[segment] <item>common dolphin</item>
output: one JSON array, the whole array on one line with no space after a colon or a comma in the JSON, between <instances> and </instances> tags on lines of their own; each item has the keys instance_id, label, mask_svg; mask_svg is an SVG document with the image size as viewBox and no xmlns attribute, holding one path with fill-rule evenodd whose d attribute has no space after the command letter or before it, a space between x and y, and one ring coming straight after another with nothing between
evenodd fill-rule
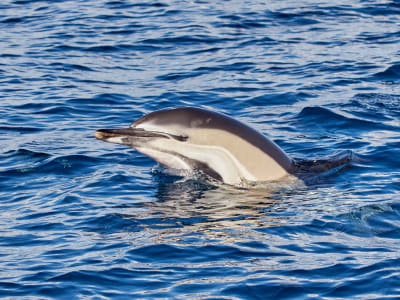
<instances>
[{"instance_id":1,"label":"common dolphin","mask_svg":"<svg viewBox=\"0 0 400 300\"><path fill-rule=\"evenodd\" d=\"M177 107L179 108L166 109L152 112L140 118L132 123L129 128L115 129L100 129L95 132L95 138L108 142L127 145L148 156L161 164L171 168L190 170L199 170L218 180L231 185L240 185L244 180L249 182L278 180L293 172L294 162L279 146L252 128L230 117L216 112L194 107Z\"/></svg>"}]
</instances>

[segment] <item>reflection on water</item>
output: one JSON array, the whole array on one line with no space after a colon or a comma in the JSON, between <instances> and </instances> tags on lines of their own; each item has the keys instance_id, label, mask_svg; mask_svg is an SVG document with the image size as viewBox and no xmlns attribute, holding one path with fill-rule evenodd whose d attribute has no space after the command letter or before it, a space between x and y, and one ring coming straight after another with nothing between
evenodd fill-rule
<instances>
[{"instance_id":1,"label":"reflection on water","mask_svg":"<svg viewBox=\"0 0 400 300\"><path fill-rule=\"evenodd\" d=\"M185 243L188 238L192 244L194 238L201 238L201 242L233 243L250 240L261 234L258 230L262 228L299 223L305 223L310 219L304 216L314 217L318 214L323 214L336 208L335 201L340 195L332 186L318 187L307 187L297 180L293 180L245 189L224 185L212 185L205 181L192 178L183 178L170 176L156 171L154 175L154 182L159 185L156 194L156 201L137 204L134 211L128 214L124 214L123 217L139 223L149 235L153 237L152 242L160 243L173 242ZM321 195L325 195L325 199L320 199Z\"/></svg>"}]
</instances>

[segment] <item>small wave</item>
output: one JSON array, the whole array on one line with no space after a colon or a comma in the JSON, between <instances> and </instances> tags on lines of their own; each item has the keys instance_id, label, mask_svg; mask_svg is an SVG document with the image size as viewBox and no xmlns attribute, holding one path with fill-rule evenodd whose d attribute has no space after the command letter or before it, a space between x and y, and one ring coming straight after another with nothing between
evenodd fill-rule
<instances>
[{"instance_id":1,"label":"small wave","mask_svg":"<svg viewBox=\"0 0 400 300\"><path fill-rule=\"evenodd\" d=\"M100 160L91 156L83 155L63 155L65 156L60 156L52 158L48 160L44 163L38 166L36 169L37 172L45 172L43 173L54 172L63 174L70 173L77 173L82 174L82 170L91 166L95 165Z\"/></svg>"},{"instance_id":2,"label":"small wave","mask_svg":"<svg viewBox=\"0 0 400 300\"><path fill-rule=\"evenodd\" d=\"M112 267L107 270L76 270L67 272L48 278L46 282L54 283L55 282L60 283L64 286L68 286L79 284L85 286L101 286L105 290L95 294L102 295L107 298L125 298L127 294L131 298L159 298L160 294L164 298L169 298L167 292L160 292L160 290L168 288L171 284L171 271L160 269L157 273L162 275L166 280L152 279L143 280L143 275L149 272L145 269L140 268L136 269L121 267ZM101 259L93 258L84 258L82 263L93 264L101 262ZM66 291L64 287L62 291L54 290L62 295L66 295ZM143 285L147 291L143 294ZM54 297L53 286L51 296ZM47 295L41 291L40 295ZM124 259L120 262L129 262Z\"/></svg>"},{"instance_id":3,"label":"small wave","mask_svg":"<svg viewBox=\"0 0 400 300\"><path fill-rule=\"evenodd\" d=\"M101 53L108 52L118 52L126 48L126 46L124 47L121 45L99 45L97 46L92 46L85 49L86 51L91 52L97 52ZM128 45L127 47L129 47Z\"/></svg>"},{"instance_id":4,"label":"small wave","mask_svg":"<svg viewBox=\"0 0 400 300\"><path fill-rule=\"evenodd\" d=\"M208 73L205 71L200 72L192 71L190 72L178 72L170 73L163 75L157 76L156 78L157 80L166 81L178 81L186 79L191 78L197 77Z\"/></svg>"},{"instance_id":5,"label":"small wave","mask_svg":"<svg viewBox=\"0 0 400 300\"><path fill-rule=\"evenodd\" d=\"M264 104L273 105L291 105L300 101L302 101L312 97L312 95L311 94L303 93L285 93L283 94L268 94L260 96L259 96L249 99L249 103L250 103L257 106L260 105L266 105Z\"/></svg>"},{"instance_id":6,"label":"small wave","mask_svg":"<svg viewBox=\"0 0 400 300\"><path fill-rule=\"evenodd\" d=\"M367 93L361 93L355 95L350 101L342 106L347 112L352 114L363 119L367 119L389 124L393 123L397 125L397 121L400 116L400 96L395 94Z\"/></svg>"},{"instance_id":7,"label":"small wave","mask_svg":"<svg viewBox=\"0 0 400 300\"><path fill-rule=\"evenodd\" d=\"M284 24L294 26L301 26L312 25L320 23L320 21L314 18L306 17L302 13L296 14L298 13L289 13L277 11L267 11L266 13L269 18L280 24Z\"/></svg>"},{"instance_id":8,"label":"small wave","mask_svg":"<svg viewBox=\"0 0 400 300\"><path fill-rule=\"evenodd\" d=\"M2 158L7 157L15 157L13 156L22 157L20 156L27 157L49 157L50 155L46 153L41 152L37 152L30 150L22 148L21 149L15 150L11 150L6 152L2 155L0 155Z\"/></svg>"},{"instance_id":9,"label":"small wave","mask_svg":"<svg viewBox=\"0 0 400 300\"><path fill-rule=\"evenodd\" d=\"M206 53L213 52L217 52L223 49L224 48L216 47L212 47L210 48L204 48L204 49L188 51L187 54L190 55L194 55Z\"/></svg>"},{"instance_id":10,"label":"small wave","mask_svg":"<svg viewBox=\"0 0 400 300\"><path fill-rule=\"evenodd\" d=\"M70 155L54 157L46 153L39 153L29 150L21 149L21 150L6 152L7 159L3 159L4 161L1 166L2 166L0 174L3 176L28 176L42 174L40 173L48 174L52 173L56 175L59 174L71 174L75 173L82 174L82 170L90 167L94 165L98 162L98 159L89 156L81 155Z\"/></svg>"},{"instance_id":11,"label":"small wave","mask_svg":"<svg viewBox=\"0 0 400 300\"><path fill-rule=\"evenodd\" d=\"M48 101L49 102L33 102L16 105L15 104L14 108L17 109L32 111L36 111L41 109L45 109L49 107L57 105L56 103Z\"/></svg>"},{"instance_id":12,"label":"small wave","mask_svg":"<svg viewBox=\"0 0 400 300\"><path fill-rule=\"evenodd\" d=\"M372 17L379 16L393 16L391 15L398 16L400 13L400 8L397 1L390 1L387 3L381 3L383 4L378 3L374 5L366 5L362 7L357 8L353 9L358 13L361 13L367 15L374 16Z\"/></svg>"},{"instance_id":13,"label":"small wave","mask_svg":"<svg viewBox=\"0 0 400 300\"><path fill-rule=\"evenodd\" d=\"M147 2L143 2L137 1L130 6L132 7L151 8L155 7L156 8L160 8L169 7L169 5L165 3L161 2L157 2L157 1L149 3ZM110 1L106 3L109 5L126 5L127 3L119 1Z\"/></svg>"},{"instance_id":14,"label":"small wave","mask_svg":"<svg viewBox=\"0 0 400 300\"><path fill-rule=\"evenodd\" d=\"M84 48L79 46L75 46L64 44L58 44L60 45L50 46L48 48L44 49L44 51L51 52L56 52L62 53L68 51L76 51L78 52L83 51Z\"/></svg>"},{"instance_id":15,"label":"small wave","mask_svg":"<svg viewBox=\"0 0 400 300\"><path fill-rule=\"evenodd\" d=\"M17 126L0 126L0 130L11 132L28 133L39 132L44 130L43 128L35 127Z\"/></svg>"},{"instance_id":16,"label":"small wave","mask_svg":"<svg viewBox=\"0 0 400 300\"><path fill-rule=\"evenodd\" d=\"M258 249L258 251L252 251L248 249L225 245L210 245L195 247L182 247L165 244L159 244L155 245L150 245L137 248L128 252L130 259L144 263L150 263L153 257L158 257L159 260L164 263L176 263L184 261L194 263L198 263L210 261L216 262L225 260L227 256L233 258L237 257L242 259L246 257L271 257L286 256L286 253L268 250L266 246L264 249Z\"/></svg>"},{"instance_id":17,"label":"small wave","mask_svg":"<svg viewBox=\"0 0 400 300\"><path fill-rule=\"evenodd\" d=\"M381 44L388 44L397 43L400 35L400 32L390 32L392 33L379 34L367 33L363 33L358 36L357 41L361 41L365 43L374 44L378 43Z\"/></svg>"},{"instance_id":18,"label":"small wave","mask_svg":"<svg viewBox=\"0 0 400 300\"><path fill-rule=\"evenodd\" d=\"M1 162L0 167L0 175L7 175L5 174L11 175L10 172L14 174L21 174L32 171L34 168L42 162L48 159L50 156L49 154L41 152L37 152L21 148L22 149L8 151L0 155Z\"/></svg>"},{"instance_id":19,"label":"small wave","mask_svg":"<svg viewBox=\"0 0 400 300\"><path fill-rule=\"evenodd\" d=\"M37 110L31 114L38 115L49 115L53 118L56 118L60 116L85 115L83 116L87 116L88 111L91 111L87 108L77 108L66 105L55 105L53 106L49 106L40 110Z\"/></svg>"},{"instance_id":20,"label":"small wave","mask_svg":"<svg viewBox=\"0 0 400 300\"><path fill-rule=\"evenodd\" d=\"M89 104L90 103L97 102L101 102L102 104L113 105L120 104L124 104L128 101L133 101L132 97L124 94L112 93L101 93L87 100ZM80 100L70 100L73 101L77 101L78 103L82 100L78 99Z\"/></svg>"},{"instance_id":21,"label":"small wave","mask_svg":"<svg viewBox=\"0 0 400 300\"><path fill-rule=\"evenodd\" d=\"M398 228L398 222L400 215L400 206L396 203L392 203L390 204L372 204L353 209L351 212L338 215L337 219L343 221L340 223L345 224L343 230L347 233L356 236L377 236L382 238L399 239L400 237L396 234L395 234ZM379 250L386 251L384 247Z\"/></svg>"},{"instance_id":22,"label":"small wave","mask_svg":"<svg viewBox=\"0 0 400 300\"><path fill-rule=\"evenodd\" d=\"M21 57L21 55L12 53L2 53L1 55L0 53L0 57L7 58L16 58ZM0 71L4 72L3 70Z\"/></svg>"},{"instance_id":23,"label":"small wave","mask_svg":"<svg viewBox=\"0 0 400 300\"><path fill-rule=\"evenodd\" d=\"M243 29L262 28L264 28L268 26L269 21L265 19L263 20L236 20L229 22L231 23L226 23L216 24L217 27L225 28Z\"/></svg>"},{"instance_id":24,"label":"small wave","mask_svg":"<svg viewBox=\"0 0 400 300\"><path fill-rule=\"evenodd\" d=\"M257 46L270 46L279 45L280 41L269 37L265 37L259 38L255 37L251 37L241 42L241 43L238 47Z\"/></svg>"},{"instance_id":25,"label":"small wave","mask_svg":"<svg viewBox=\"0 0 400 300\"><path fill-rule=\"evenodd\" d=\"M396 82L400 80L400 64L395 64L391 66L384 71L383 72L379 72L372 76L372 79L378 80L391 81L396 81Z\"/></svg>"},{"instance_id":26,"label":"small wave","mask_svg":"<svg viewBox=\"0 0 400 300\"><path fill-rule=\"evenodd\" d=\"M21 23L25 21L25 18L21 17L9 17L11 18L7 18L0 20L0 23L7 24L12 24Z\"/></svg>"},{"instance_id":27,"label":"small wave","mask_svg":"<svg viewBox=\"0 0 400 300\"><path fill-rule=\"evenodd\" d=\"M38 246L51 245L52 243L50 239L43 239L41 235L27 234L17 234L13 236L0 236L0 245L3 247L16 247L29 245L30 246Z\"/></svg>"},{"instance_id":28,"label":"small wave","mask_svg":"<svg viewBox=\"0 0 400 300\"><path fill-rule=\"evenodd\" d=\"M118 29L116 30L111 30L104 32L104 34L113 35L124 35L122 36L131 35L137 33L138 30L136 29ZM130 25L129 27L137 28L141 28L143 26L137 25Z\"/></svg>"},{"instance_id":29,"label":"small wave","mask_svg":"<svg viewBox=\"0 0 400 300\"><path fill-rule=\"evenodd\" d=\"M204 44L215 44L225 42L228 40L224 38L225 39L204 35L182 35L184 36L170 37L166 37L154 39L145 39L141 41L143 44L160 45L160 44L165 45L172 45L176 48L176 45L181 45Z\"/></svg>"},{"instance_id":30,"label":"small wave","mask_svg":"<svg viewBox=\"0 0 400 300\"><path fill-rule=\"evenodd\" d=\"M86 219L75 225L81 230L92 232L98 232L104 234L112 234L116 232L126 231L127 232L132 232L139 231L143 230L142 226L134 219L129 219L118 214L109 214L104 216L98 217L94 217Z\"/></svg>"},{"instance_id":31,"label":"small wave","mask_svg":"<svg viewBox=\"0 0 400 300\"><path fill-rule=\"evenodd\" d=\"M76 71L74 70L89 72L94 72L95 70L89 67L82 65L78 64L74 64L60 63L56 62L58 63L52 63L48 65L51 69L62 71Z\"/></svg>"},{"instance_id":32,"label":"small wave","mask_svg":"<svg viewBox=\"0 0 400 300\"><path fill-rule=\"evenodd\" d=\"M237 62L230 64L225 64L214 66L203 67L199 67L194 71L208 71L206 72L215 71L229 71L240 72L249 71L255 68L256 64L255 63L243 61L244 62Z\"/></svg>"},{"instance_id":33,"label":"small wave","mask_svg":"<svg viewBox=\"0 0 400 300\"><path fill-rule=\"evenodd\" d=\"M390 126L380 123L368 120L347 117L343 115L334 112L327 108L317 106L313 107L307 107L303 108L301 112L296 116L294 123L301 127L305 128L309 126L322 129L323 131L342 132L348 133L353 135L355 134L359 134L363 131L382 129L390 129Z\"/></svg>"}]
</instances>

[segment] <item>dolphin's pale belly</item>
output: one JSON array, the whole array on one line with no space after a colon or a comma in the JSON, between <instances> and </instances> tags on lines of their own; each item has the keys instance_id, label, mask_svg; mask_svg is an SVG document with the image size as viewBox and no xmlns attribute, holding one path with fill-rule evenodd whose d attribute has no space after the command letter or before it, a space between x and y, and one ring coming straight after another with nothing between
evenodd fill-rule
<instances>
[{"instance_id":1,"label":"dolphin's pale belly","mask_svg":"<svg viewBox=\"0 0 400 300\"><path fill-rule=\"evenodd\" d=\"M208 147L206 148L190 145L175 147L171 147L169 152L156 150L158 147L154 145L156 147L151 149L147 148L135 148L140 152L150 157L161 164L174 169L193 170L197 168L200 163L211 169L220 176L224 182L233 185L240 184L243 178L250 180L257 180L240 165L236 165L225 151L216 147L212 148Z\"/></svg>"},{"instance_id":2,"label":"dolphin's pale belly","mask_svg":"<svg viewBox=\"0 0 400 300\"><path fill-rule=\"evenodd\" d=\"M173 153L169 153L164 151L160 151L155 149L151 149L142 147L137 147L136 150L148 156L161 164L170 168L177 169L187 170L191 170L193 169L191 165L188 161L188 160L181 156L179 156Z\"/></svg>"}]
</instances>

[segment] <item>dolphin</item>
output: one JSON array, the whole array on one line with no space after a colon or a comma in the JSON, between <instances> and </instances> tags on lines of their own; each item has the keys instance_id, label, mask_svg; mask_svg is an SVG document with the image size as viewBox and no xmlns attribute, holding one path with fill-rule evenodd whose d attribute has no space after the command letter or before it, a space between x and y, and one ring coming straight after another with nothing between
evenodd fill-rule
<instances>
[{"instance_id":1,"label":"dolphin","mask_svg":"<svg viewBox=\"0 0 400 300\"><path fill-rule=\"evenodd\" d=\"M155 111L145 115L132 123L129 128L113 129L101 129L96 131L94 136L98 139L107 142L129 146L153 159L161 164L174 169L199 170L216 179L230 185L239 185L245 181L249 182L270 181L279 180L292 173L295 165L292 159L278 146L271 140L245 124L223 114L195 107L179 107Z\"/></svg>"}]
</instances>

